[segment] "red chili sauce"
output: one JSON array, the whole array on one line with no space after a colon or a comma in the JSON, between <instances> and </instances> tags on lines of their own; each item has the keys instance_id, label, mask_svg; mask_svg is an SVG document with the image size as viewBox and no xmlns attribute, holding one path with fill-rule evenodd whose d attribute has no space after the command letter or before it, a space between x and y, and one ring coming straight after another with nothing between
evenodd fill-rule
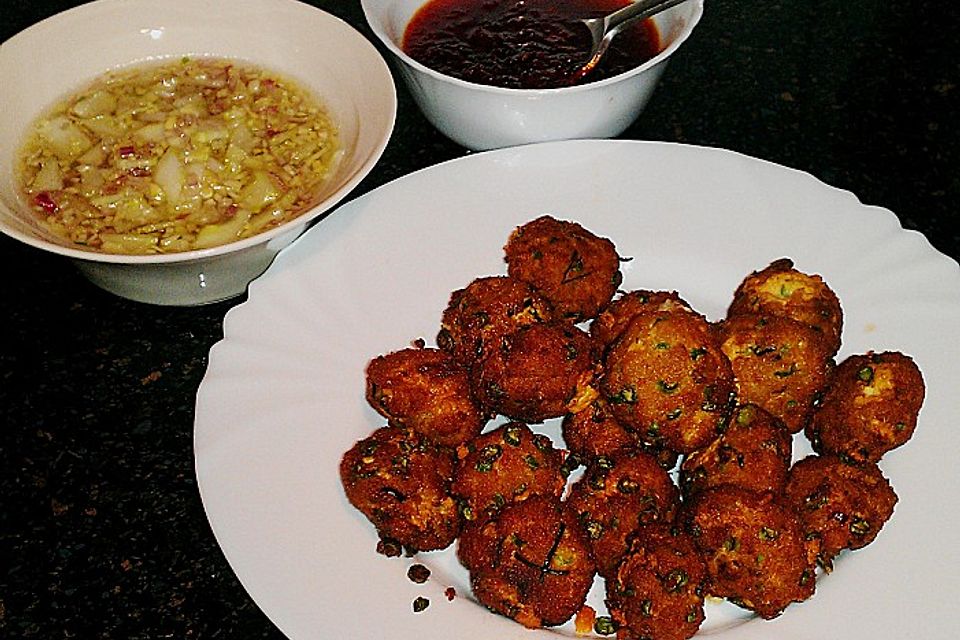
<instances>
[{"instance_id":1,"label":"red chili sauce","mask_svg":"<svg viewBox=\"0 0 960 640\"><path fill-rule=\"evenodd\" d=\"M628 4L630 0L430 0L414 14L406 29L402 49L415 60L439 72L475 83L512 88L549 88L569 85L574 72L587 61L591 44L589 32L579 19L603 16ZM613 40L610 48L596 69L579 83L591 82L616 75L638 66L661 51L659 35L652 20L648 19L631 24Z\"/></svg>"}]
</instances>

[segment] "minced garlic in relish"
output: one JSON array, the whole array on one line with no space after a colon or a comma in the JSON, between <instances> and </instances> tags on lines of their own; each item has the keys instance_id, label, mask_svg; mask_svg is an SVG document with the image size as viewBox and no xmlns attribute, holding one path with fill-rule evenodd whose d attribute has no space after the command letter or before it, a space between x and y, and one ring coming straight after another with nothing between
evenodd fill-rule
<instances>
[{"instance_id":1,"label":"minced garlic in relish","mask_svg":"<svg viewBox=\"0 0 960 640\"><path fill-rule=\"evenodd\" d=\"M23 191L43 226L76 247L108 253L137 254L170 253L215 246L259 233L303 213L317 202L319 190L341 155L336 126L318 101L291 81L251 65L231 60L209 58L185 59L109 73L45 113L32 126L19 155L19 173Z\"/></svg>"}]
</instances>

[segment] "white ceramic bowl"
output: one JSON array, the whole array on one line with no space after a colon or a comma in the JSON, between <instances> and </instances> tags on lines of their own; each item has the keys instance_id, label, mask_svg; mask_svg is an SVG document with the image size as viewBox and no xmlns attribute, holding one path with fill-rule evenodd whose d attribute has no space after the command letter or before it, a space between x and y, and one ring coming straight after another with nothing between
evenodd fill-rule
<instances>
[{"instance_id":1,"label":"white ceramic bowl","mask_svg":"<svg viewBox=\"0 0 960 640\"><path fill-rule=\"evenodd\" d=\"M454 141L470 149L479 150L560 139L613 137L621 133L638 117L650 98L670 57L689 36L703 14L703 0L689 0L654 17L664 46L657 56L630 71L598 82L563 88L538 90L502 88L468 82L437 72L410 58L401 48L405 29L413 15L428 0L361 0L366 19L373 31L383 42L399 63L398 67L415 100L429 121L439 130Z\"/></svg>"},{"instance_id":2,"label":"white ceramic bowl","mask_svg":"<svg viewBox=\"0 0 960 640\"><path fill-rule=\"evenodd\" d=\"M377 162L392 133L396 112L396 94L389 68L374 46L352 27L331 15L294 0L98 0L52 17L29 28L0 45L0 81L3 87L3 116L0 121L0 230L32 246L71 258L92 282L123 297L145 302L170 305L196 305L225 299L242 293L250 281L265 270L279 250L294 240L315 219L348 194ZM214 248L154 256L135 256L95 253L68 247L42 231L18 192L14 172L16 151L30 123L48 106L108 70L139 62L185 55L227 57L248 61L293 78L320 98L338 125L345 155L324 188L319 205L289 222L255 236Z\"/></svg>"}]
</instances>

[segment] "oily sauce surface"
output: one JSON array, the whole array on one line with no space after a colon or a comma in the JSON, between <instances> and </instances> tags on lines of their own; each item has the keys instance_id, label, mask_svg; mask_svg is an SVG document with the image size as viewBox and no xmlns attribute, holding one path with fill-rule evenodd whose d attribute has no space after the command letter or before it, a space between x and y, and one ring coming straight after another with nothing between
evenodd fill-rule
<instances>
[{"instance_id":1,"label":"oily sauce surface","mask_svg":"<svg viewBox=\"0 0 960 640\"><path fill-rule=\"evenodd\" d=\"M402 47L405 52L420 63L445 74L476 83L512 88L549 88L569 85L572 73L586 62L590 48L590 35L579 19L605 15L628 4L628 0L429 0L412 18L405 31ZM634 23L617 36L599 66L581 83L595 81L621 73L638 66L658 53L662 47L654 21L648 19Z\"/></svg>"}]
</instances>

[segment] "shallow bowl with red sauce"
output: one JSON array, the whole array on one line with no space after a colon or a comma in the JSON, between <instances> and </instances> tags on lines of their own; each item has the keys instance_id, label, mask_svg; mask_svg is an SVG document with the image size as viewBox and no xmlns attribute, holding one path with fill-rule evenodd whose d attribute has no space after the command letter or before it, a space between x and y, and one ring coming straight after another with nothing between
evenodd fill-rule
<instances>
[{"instance_id":1,"label":"shallow bowl with red sauce","mask_svg":"<svg viewBox=\"0 0 960 640\"><path fill-rule=\"evenodd\" d=\"M691 34L703 14L703 0L690 0L654 16L644 30L658 42L651 55L633 54L636 62L588 78L577 84L564 83L564 68L573 62L569 51L551 52L551 41L562 49L570 44L553 27L540 20L529 20L530 37L525 40L503 35L502 25L442 24L445 18L429 15L434 5L445 0L360 0L370 28L391 53L412 96L428 120L447 137L468 149L483 150L553 140L580 138L609 138L620 134L638 118L651 97L669 59ZM432 59L418 54L410 44L416 30L439 28L448 35L446 41L420 48L440 53ZM469 38L484 30L483 36L495 35L488 45L459 58L457 38ZM623 5L627 0L564 0L557 5L572 5L581 1L595 10L583 17L596 16L596 7ZM534 54L527 59L517 54L517 46L534 46ZM512 0L486 0L520 7L526 4ZM482 24L487 19L482 9L475 13ZM478 76L471 67L479 66L484 67Z\"/></svg>"}]
</instances>

